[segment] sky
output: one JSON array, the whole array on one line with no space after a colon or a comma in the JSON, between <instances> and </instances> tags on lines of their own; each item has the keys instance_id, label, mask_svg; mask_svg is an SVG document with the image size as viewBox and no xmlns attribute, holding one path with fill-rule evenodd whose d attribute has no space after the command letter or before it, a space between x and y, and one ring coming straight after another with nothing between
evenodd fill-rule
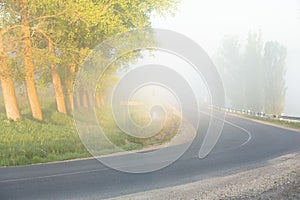
<instances>
[{"instance_id":1,"label":"sky","mask_svg":"<svg viewBox=\"0 0 300 200\"><path fill-rule=\"evenodd\" d=\"M182 0L179 5L177 10L174 16L169 16L165 18L154 16L152 18L152 26L155 28L160 28L172 30L178 32L187 36L199 44L208 54L211 58L215 55L220 45L223 38L227 35L235 35L239 36L242 46L245 42L249 31L256 31L261 30L263 41L277 41L286 47L288 52L286 62L287 71L286 76L286 84L287 88L286 99L286 104L284 114L287 115L300 116L300 0L216 0Z\"/></svg>"}]
</instances>

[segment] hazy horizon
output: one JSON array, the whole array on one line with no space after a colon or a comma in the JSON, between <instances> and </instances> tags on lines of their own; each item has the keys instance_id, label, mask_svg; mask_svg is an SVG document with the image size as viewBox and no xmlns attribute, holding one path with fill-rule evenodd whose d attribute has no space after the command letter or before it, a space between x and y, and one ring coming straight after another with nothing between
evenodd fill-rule
<instances>
[{"instance_id":1,"label":"hazy horizon","mask_svg":"<svg viewBox=\"0 0 300 200\"><path fill-rule=\"evenodd\" d=\"M245 44L249 31L262 31L262 41L276 41L285 46L287 50L286 67L287 71L286 76L286 84L287 88L284 114L289 115L300 116L300 80L298 77L300 74L300 60L299 56L300 52L300 2L296 0L282 1L284 0L270 0L260 1L256 0L250 1L246 1L230 0L225 2L220 0L204 1L200 0L187 0L180 3L174 17L161 18L157 17L152 18L153 27L173 30L183 34L189 37L198 43L209 55L212 59L216 55L217 51L221 44L223 38L227 35L235 35L239 37L242 46Z\"/></svg>"}]
</instances>

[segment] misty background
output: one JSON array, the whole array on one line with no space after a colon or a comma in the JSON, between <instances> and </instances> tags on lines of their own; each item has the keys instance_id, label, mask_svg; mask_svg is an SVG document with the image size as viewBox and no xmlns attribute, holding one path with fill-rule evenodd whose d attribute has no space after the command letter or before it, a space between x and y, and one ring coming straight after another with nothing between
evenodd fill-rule
<instances>
[{"instance_id":1,"label":"misty background","mask_svg":"<svg viewBox=\"0 0 300 200\"><path fill-rule=\"evenodd\" d=\"M152 17L153 27L173 30L183 34L189 37L199 44L210 56L219 70L224 82L227 98L227 106L231 106L237 108L252 109L255 111L267 111L275 108L267 108L269 104L278 104L282 103L283 109L276 111L279 115L282 112L286 115L300 116L300 81L299 77L300 73L300 2L297 0L266 0L262 1L256 0L248 0L244 1L232 0L225 1L217 0L206 1L200 0L187 0L181 2L175 16L166 18ZM226 64L232 67L241 70L238 75L231 74L233 70L226 66ZM240 100L244 105L238 105L238 102L233 102L232 99L239 99L233 96L244 97L244 100ZM278 94L273 95L275 88L281 88L275 91L282 91L283 99L280 99ZM283 74L278 77L272 68L273 64L277 69L282 68L277 74ZM248 80L248 89L241 88L245 81ZM237 62L233 62L235 58L239 58ZM230 63L238 63L235 67ZM238 77L241 73L245 78ZM246 102L253 102L253 106ZM222 70L227 70L227 75ZM258 73L258 69L264 69ZM248 64L248 73L246 69ZM248 95L244 93L253 93ZM270 87L274 89L266 89Z\"/></svg>"}]
</instances>

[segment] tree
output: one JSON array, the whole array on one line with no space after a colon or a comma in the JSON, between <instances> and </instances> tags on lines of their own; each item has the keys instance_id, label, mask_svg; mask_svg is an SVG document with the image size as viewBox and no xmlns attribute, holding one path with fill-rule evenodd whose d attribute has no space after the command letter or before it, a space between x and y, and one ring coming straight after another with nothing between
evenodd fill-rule
<instances>
[{"instance_id":1,"label":"tree","mask_svg":"<svg viewBox=\"0 0 300 200\"><path fill-rule=\"evenodd\" d=\"M245 106L249 109L255 111L262 111L263 107L263 78L262 74L263 74L261 61L262 59L262 52L263 44L261 38L261 32L255 33L248 33L248 38L244 53L242 71L243 69L243 78L245 82Z\"/></svg>"},{"instance_id":2,"label":"tree","mask_svg":"<svg viewBox=\"0 0 300 200\"><path fill-rule=\"evenodd\" d=\"M6 54L6 51L3 44L3 33L1 29L0 34L0 83L1 83L4 102L6 113L8 119L16 120L21 118L15 92L13 81L8 63L8 58Z\"/></svg>"},{"instance_id":3,"label":"tree","mask_svg":"<svg viewBox=\"0 0 300 200\"><path fill-rule=\"evenodd\" d=\"M239 42L239 38L236 36L226 36L223 40L221 45L218 51L218 54L216 60L217 66L223 81L224 86L226 91L226 95L230 100L230 105L235 108L240 109L244 108L245 101L244 96L245 92L243 74L241 66L242 66L242 61L241 46Z\"/></svg>"},{"instance_id":4,"label":"tree","mask_svg":"<svg viewBox=\"0 0 300 200\"><path fill-rule=\"evenodd\" d=\"M73 84L76 71L78 71L83 60L93 48L107 38L115 34L143 26L150 26L150 19L151 13L155 12L162 15L171 12L176 4L176 0L147 0L142 2L137 0L116 0L112 1L102 0L20 0L8 0L0 3L0 6L7 7L7 19L4 24L6 25L7 29L6 33L14 35L14 42L19 45L15 50L17 58L22 58L22 63L24 70L24 80L27 94L33 118L43 120L40 103L35 85L36 80L45 78L36 73L38 71L49 71L52 77L52 83L54 88L58 112L66 113L65 99L70 110L73 109ZM91 97L91 90L84 93ZM0 18L4 18L3 12ZM47 77L44 81L49 81ZM3 51L3 55L7 52Z\"/></svg>"},{"instance_id":5,"label":"tree","mask_svg":"<svg viewBox=\"0 0 300 200\"><path fill-rule=\"evenodd\" d=\"M62 31L59 29L63 27L60 25L61 17L65 14L71 11L69 7L65 5L68 2L60 0L50 0L52 1L43 0L35 1L33 0L30 2L32 19L30 24L32 35L31 39L35 44L34 48L42 49L47 49L45 54L43 56L35 57L35 63L37 64L41 63L48 67L45 69L49 69L51 73L52 80L58 112L66 114L67 113L63 91L62 82L58 68L59 60L56 55L57 47L57 43L58 38L62 36ZM77 3L73 1L74 4Z\"/></svg>"},{"instance_id":6,"label":"tree","mask_svg":"<svg viewBox=\"0 0 300 200\"><path fill-rule=\"evenodd\" d=\"M10 40L6 37L3 35L8 31L7 26L7 22L9 19L13 25L14 20L14 16L8 14L5 4L1 3L0 6L0 14L1 18L0 25L0 83L2 87L2 91L6 113L8 119L16 120L21 118L21 117L16 97L12 75L11 70L9 64L8 50L9 49L5 48L9 44L14 42ZM3 39L6 38L6 40Z\"/></svg>"},{"instance_id":7,"label":"tree","mask_svg":"<svg viewBox=\"0 0 300 200\"><path fill-rule=\"evenodd\" d=\"M55 93L57 108L58 112L66 114L67 112L64 97L62 85L62 82L57 68L57 64L54 62L55 63L50 63L51 72L52 76L52 81ZM50 41L49 44L49 52L52 57L55 57L55 50L52 43Z\"/></svg>"},{"instance_id":8,"label":"tree","mask_svg":"<svg viewBox=\"0 0 300 200\"><path fill-rule=\"evenodd\" d=\"M28 7L28 1L24 0L16 1L11 0L2 2L2 6L6 8L4 15L9 19L5 21L4 24L6 27L7 32L13 31L14 29L18 29L21 33L18 41L17 42L18 44L21 40L21 49L23 50L18 49L18 53L23 55L23 62L25 73L25 83L27 94L33 117L39 120L42 120L42 114L34 82L34 74L33 53L30 29L30 19L31 15L30 10Z\"/></svg>"},{"instance_id":9,"label":"tree","mask_svg":"<svg viewBox=\"0 0 300 200\"><path fill-rule=\"evenodd\" d=\"M270 41L265 43L264 49L264 53L262 62L263 66L264 88L264 107L265 111L269 113L280 114L283 112L284 106L286 89L284 75L285 77L286 70L285 65L286 51L285 47L284 47L277 42Z\"/></svg>"},{"instance_id":10,"label":"tree","mask_svg":"<svg viewBox=\"0 0 300 200\"><path fill-rule=\"evenodd\" d=\"M162 0L156 1L152 0L148 0L141 2L138 0L121 0L109 1L98 0L94 1L87 1L76 4L69 4L68 7L73 7L72 10L80 10L80 15L76 12L70 11L67 15L63 15L61 19L64 23L65 36L60 38L59 47L62 51L62 55L65 57L62 71L66 96L68 108L72 110L73 108L73 86L75 74L83 60L93 48L112 35L137 28L150 25L150 14L155 11L160 14L163 14L171 12L176 4L176 0ZM86 94L91 97L92 91L81 92L85 96Z\"/></svg>"},{"instance_id":11,"label":"tree","mask_svg":"<svg viewBox=\"0 0 300 200\"><path fill-rule=\"evenodd\" d=\"M20 3L20 10L21 26L21 30L23 34L23 52L22 50L24 62L25 78L25 84L30 107L31 109L33 118L40 120L43 120L43 118L39 100L36 89L35 85L34 74L33 53L33 49L31 40L30 23L30 19L31 13L29 8L28 7L28 1L26 0L21 0Z\"/></svg>"},{"instance_id":12,"label":"tree","mask_svg":"<svg viewBox=\"0 0 300 200\"><path fill-rule=\"evenodd\" d=\"M225 38L218 52L217 63L226 90L227 96L231 101L231 106L238 109L249 109L255 111L263 111L270 113L281 114L284 108L284 102L286 89L285 84L285 67L286 49L277 42L267 42L263 45L260 32L256 33L249 33L247 42L245 48L245 52L241 54L238 38L230 36Z\"/></svg>"}]
</instances>

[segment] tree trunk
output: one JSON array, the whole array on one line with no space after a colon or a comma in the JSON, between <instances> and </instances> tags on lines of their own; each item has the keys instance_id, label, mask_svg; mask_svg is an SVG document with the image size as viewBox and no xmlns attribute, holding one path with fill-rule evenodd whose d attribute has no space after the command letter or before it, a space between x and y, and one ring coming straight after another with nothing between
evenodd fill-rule
<instances>
[{"instance_id":1,"label":"tree trunk","mask_svg":"<svg viewBox=\"0 0 300 200\"><path fill-rule=\"evenodd\" d=\"M65 114L67 113L65 103L63 91L61 81L61 79L58 72L57 67L55 63L51 64L52 81L54 88L56 100L58 113L59 112ZM55 56L54 49L52 45L50 43L49 49L52 56Z\"/></svg>"},{"instance_id":2,"label":"tree trunk","mask_svg":"<svg viewBox=\"0 0 300 200\"><path fill-rule=\"evenodd\" d=\"M25 84L28 98L33 118L43 121L43 118L41 109L40 104L35 86L34 79L34 72L33 57L31 41L29 22L28 15L28 6L27 8L28 3L27 0L22 0L21 3L21 13L22 33L24 34L23 45L24 62L25 76Z\"/></svg>"},{"instance_id":3,"label":"tree trunk","mask_svg":"<svg viewBox=\"0 0 300 200\"><path fill-rule=\"evenodd\" d=\"M95 108L95 99L93 93L94 92L92 92L90 90L86 91L86 92L88 99L88 104L90 108Z\"/></svg>"},{"instance_id":4,"label":"tree trunk","mask_svg":"<svg viewBox=\"0 0 300 200\"><path fill-rule=\"evenodd\" d=\"M72 92L68 92L67 95L67 103L68 109L72 111L74 109L73 94Z\"/></svg>"},{"instance_id":5,"label":"tree trunk","mask_svg":"<svg viewBox=\"0 0 300 200\"><path fill-rule=\"evenodd\" d=\"M65 81L66 90L67 102L67 106L69 110L73 110L74 109L73 92L73 81L76 67L75 64L71 64L69 71L70 71L70 76L69 74L68 80Z\"/></svg>"},{"instance_id":6,"label":"tree trunk","mask_svg":"<svg viewBox=\"0 0 300 200\"><path fill-rule=\"evenodd\" d=\"M86 91L82 90L81 93L81 97L82 101L81 99L82 105L84 108L88 108L89 107L88 100L87 96Z\"/></svg>"},{"instance_id":7,"label":"tree trunk","mask_svg":"<svg viewBox=\"0 0 300 200\"><path fill-rule=\"evenodd\" d=\"M16 96L13 83L12 78L8 76L9 77L4 77L1 75L0 77L4 102L6 113L7 118L16 121L16 120L21 118L20 111L19 113L19 108L17 102ZM4 65L0 66L3 67L3 66ZM0 70L2 71L1 73L4 71Z\"/></svg>"},{"instance_id":8,"label":"tree trunk","mask_svg":"<svg viewBox=\"0 0 300 200\"><path fill-rule=\"evenodd\" d=\"M75 94L76 98L76 105L78 109L81 105L80 100L80 94L78 92Z\"/></svg>"},{"instance_id":9,"label":"tree trunk","mask_svg":"<svg viewBox=\"0 0 300 200\"><path fill-rule=\"evenodd\" d=\"M16 121L16 120L21 118L15 92L14 87L13 81L10 75L10 71L6 61L6 55L3 45L2 34L0 31L0 81L1 83L5 109L7 118Z\"/></svg>"},{"instance_id":10,"label":"tree trunk","mask_svg":"<svg viewBox=\"0 0 300 200\"><path fill-rule=\"evenodd\" d=\"M95 107L99 109L101 106L101 100L99 96L99 94L95 94Z\"/></svg>"}]
</instances>

